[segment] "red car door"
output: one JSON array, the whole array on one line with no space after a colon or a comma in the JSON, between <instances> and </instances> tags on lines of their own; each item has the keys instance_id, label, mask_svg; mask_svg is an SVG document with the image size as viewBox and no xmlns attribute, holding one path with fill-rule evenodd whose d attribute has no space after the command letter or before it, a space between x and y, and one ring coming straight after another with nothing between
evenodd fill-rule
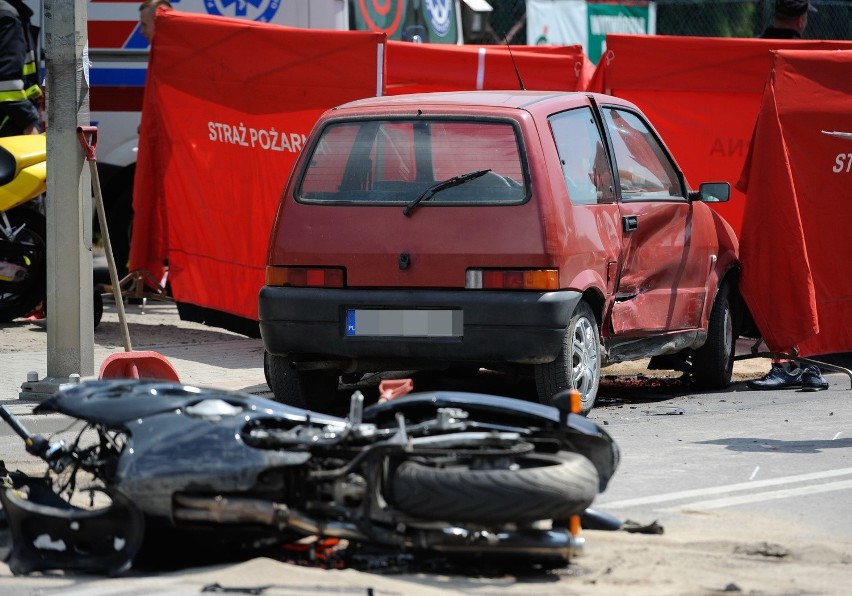
<instances>
[{"instance_id":1,"label":"red car door","mask_svg":"<svg viewBox=\"0 0 852 596\"><path fill-rule=\"evenodd\" d=\"M707 226L708 214L705 205L688 201L686 184L678 168L641 114L617 107L603 107L602 111L609 135L617 170L622 229L622 250L616 293L610 298L609 321L604 324L604 334L608 331L614 335L641 337L648 334L689 329L700 327L711 263L712 250Z\"/></svg>"}]
</instances>

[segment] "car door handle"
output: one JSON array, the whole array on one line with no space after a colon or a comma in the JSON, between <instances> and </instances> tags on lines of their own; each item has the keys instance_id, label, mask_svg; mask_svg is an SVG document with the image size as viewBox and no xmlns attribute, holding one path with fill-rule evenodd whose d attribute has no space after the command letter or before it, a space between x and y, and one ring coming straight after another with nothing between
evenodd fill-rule
<instances>
[{"instance_id":1,"label":"car door handle","mask_svg":"<svg viewBox=\"0 0 852 596\"><path fill-rule=\"evenodd\" d=\"M638 216L632 215L628 216L624 216L622 219L624 232L630 232L635 231L638 227Z\"/></svg>"}]
</instances>

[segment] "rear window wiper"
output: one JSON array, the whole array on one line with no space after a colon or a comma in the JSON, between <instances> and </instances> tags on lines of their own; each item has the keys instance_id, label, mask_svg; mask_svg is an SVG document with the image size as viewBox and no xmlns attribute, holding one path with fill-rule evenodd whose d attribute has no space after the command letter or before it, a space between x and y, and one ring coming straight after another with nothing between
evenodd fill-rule
<instances>
[{"instance_id":1,"label":"rear window wiper","mask_svg":"<svg viewBox=\"0 0 852 596\"><path fill-rule=\"evenodd\" d=\"M459 185L480 177L491 171L491 169L482 169L458 175L443 181L438 182L428 188L417 197L408 203L403 211L403 215L408 217L417 206L417 205L433 196L440 191Z\"/></svg>"}]
</instances>

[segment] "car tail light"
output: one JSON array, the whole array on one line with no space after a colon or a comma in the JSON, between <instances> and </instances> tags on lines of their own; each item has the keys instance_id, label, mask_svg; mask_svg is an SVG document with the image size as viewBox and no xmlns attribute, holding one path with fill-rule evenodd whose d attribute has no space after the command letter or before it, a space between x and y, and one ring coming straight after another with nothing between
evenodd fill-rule
<instances>
[{"instance_id":1,"label":"car tail light","mask_svg":"<svg viewBox=\"0 0 852 596\"><path fill-rule=\"evenodd\" d=\"M465 288L470 289L494 289L517 290L559 290L559 272L555 269L525 270L495 269L469 269L466 273L466 281Z\"/></svg>"},{"instance_id":2,"label":"car tail light","mask_svg":"<svg viewBox=\"0 0 852 596\"><path fill-rule=\"evenodd\" d=\"M340 268L296 267L267 266L266 271L266 286L316 287L339 288L344 287L344 269Z\"/></svg>"}]
</instances>

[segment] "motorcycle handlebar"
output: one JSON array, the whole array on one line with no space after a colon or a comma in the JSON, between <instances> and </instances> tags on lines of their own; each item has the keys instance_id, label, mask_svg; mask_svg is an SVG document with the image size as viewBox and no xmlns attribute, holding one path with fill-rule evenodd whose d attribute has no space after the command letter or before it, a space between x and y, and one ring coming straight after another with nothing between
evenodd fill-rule
<instances>
[{"instance_id":1,"label":"motorcycle handlebar","mask_svg":"<svg viewBox=\"0 0 852 596\"><path fill-rule=\"evenodd\" d=\"M26 441L32 439L33 436L13 414L8 410L6 406L0 406L0 416L13 430L17 434Z\"/></svg>"},{"instance_id":2,"label":"motorcycle handlebar","mask_svg":"<svg viewBox=\"0 0 852 596\"><path fill-rule=\"evenodd\" d=\"M43 457L46 451L49 446L49 442L44 437L30 433L24 425L4 406L0 406L0 417L11 427L14 432L24 440L26 449L30 453L39 457Z\"/></svg>"}]
</instances>

